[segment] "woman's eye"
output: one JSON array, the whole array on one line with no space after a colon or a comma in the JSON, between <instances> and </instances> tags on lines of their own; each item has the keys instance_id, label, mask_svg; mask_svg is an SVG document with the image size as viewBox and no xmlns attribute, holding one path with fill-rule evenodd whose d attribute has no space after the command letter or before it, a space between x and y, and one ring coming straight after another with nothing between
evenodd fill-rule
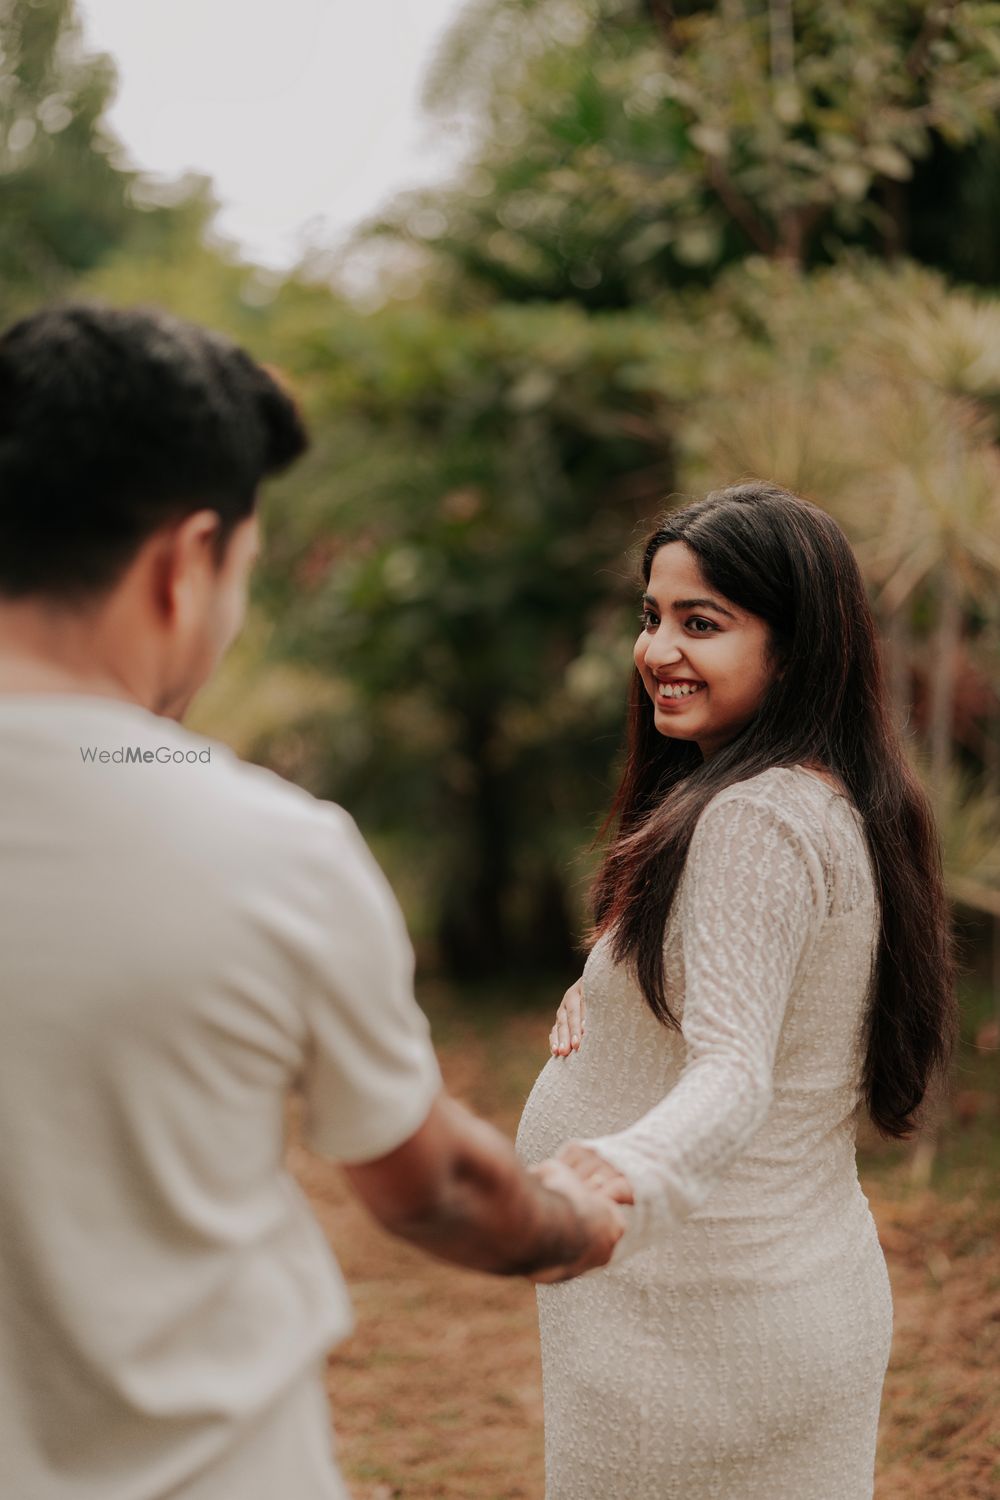
<instances>
[{"instance_id":1,"label":"woman's eye","mask_svg":"<svg viewBox=\"0 0 1000 1500\"><path fill-rule=\"evenodd\" d=\"M703 617L691 617L686 623L688 627L699 626L704 626L708 628L703 630L699 629L694 631L694 633L706 634L718 630L719 627L714 622Z\"/></svg>"},{"instance_id":2,"label":"woman's eye","mask_svg":"<svg viewBox=\"0 0 1000 1500\"><path fill-rule=\"evenodd\" d=\"M641 613L639 617L640 622L645 629L654 628L658 621L658 617L651 612L647 610Z\"/></svg>"}]
</instances>

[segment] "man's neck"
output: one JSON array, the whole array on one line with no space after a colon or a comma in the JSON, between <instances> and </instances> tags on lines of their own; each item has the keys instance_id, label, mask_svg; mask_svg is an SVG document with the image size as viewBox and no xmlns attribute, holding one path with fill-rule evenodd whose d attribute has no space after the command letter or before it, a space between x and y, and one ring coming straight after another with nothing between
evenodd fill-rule
<instances>
[{"instance_id":1,"label":"man's neck","mask_svg":"<svg viewBox=\"0 0 1000 1500\"><path fill-rule=\"evenodd\" d=\"M100 628L89 618L53 610L41 610L26 602L4 600L0 606L0 695L75 694L112 698L145 705L120 664L106 660Z\"/></svg>"},{"instance_id":2,"label":"man's neck","mask_svg":"<svg viewBox=\"0 0 1000 1500\"><path fill-rule=\"evenodd\" d=\"M109 697L131 702L139 701L122 681L109 672L102 670L76 671L62 663L27 653L7 650L0 644L0 695L62 694L62 693Z\"/></svg>"}]
</instances>

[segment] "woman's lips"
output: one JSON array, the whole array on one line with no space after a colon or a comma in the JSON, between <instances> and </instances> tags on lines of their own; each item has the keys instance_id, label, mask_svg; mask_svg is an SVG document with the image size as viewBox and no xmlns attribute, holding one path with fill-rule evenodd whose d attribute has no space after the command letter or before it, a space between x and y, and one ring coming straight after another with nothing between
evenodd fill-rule
<instances>
[{"instance_id":1,"label":"woman's lips","mask_svg":"<svg viewBox=\"0 0 1000 1500\"><path fill-rule=\"evenodd\" d=\"M699 683L696 691L684 693L679 696L664 696L659 691L659 679L654 679L656 684L653 695L654 704L665 709L678 709L684 707L704 690L704 684ZM690 679L675 679L677 683L694 681Z\"/></svg>"}]
</instances>

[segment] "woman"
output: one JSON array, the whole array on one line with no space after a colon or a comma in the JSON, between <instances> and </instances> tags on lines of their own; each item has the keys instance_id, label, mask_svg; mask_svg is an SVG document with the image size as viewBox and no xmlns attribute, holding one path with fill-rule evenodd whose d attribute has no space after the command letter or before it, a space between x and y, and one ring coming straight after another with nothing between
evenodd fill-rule
<instances>
[{"instance_id":1,"label":"woman","mask_svg":"<svg viewBox=\"0 0 1000 1500\"><path fill-rule=\"evenodd\" d=\"M906 761L888 710L875 630L856 560L842 531L824 511L774 486L752 483L721 491L668 516L645 547L642 628L635 649L627 763L611 816L614 834L595 885L595 939L581 981L587 1008L583 1033L580 987L568 992L552 1035L552 1056L526 1103L517 1144L531 1163L557 1154L632 1209L630 1226L607 1268L567 1284L539 1287L546 1425L547 1500L870 1500L880 1399L893 1330L890 1288L874 1222L857 1177L854 1132L862 1108L885 1137L908 1136L932 1075L946 1064L956 1031L951 947L936 835L927 801Z\"/></svg>"}]
</instances>

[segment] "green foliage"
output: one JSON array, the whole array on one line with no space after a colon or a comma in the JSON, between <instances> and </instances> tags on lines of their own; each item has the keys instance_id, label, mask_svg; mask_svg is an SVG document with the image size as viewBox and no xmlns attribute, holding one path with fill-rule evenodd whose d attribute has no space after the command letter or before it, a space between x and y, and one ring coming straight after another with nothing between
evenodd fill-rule
<instances>
[{"instance_id":1,"label":"green foliage","mask_svg":"<svg viewBox=\"0 0 1000 1500\"><path fill-rule=\"evenodd\" d=\"M4 0L0 7L0 316L5 320L41 299L57 295L123 245L148 246L196 242L213 208L205 183L196 179L167 196L175 201L158 204L148 184L122 164L120 149L101 124L115 89L115 71L109 57L84 55L73 0Z\"/></svg>"},{"instance_id":2,"label":"green foliage","mask_svg":"<svg viewBox=\"0 0 1000 1500\"><path fill-rule=\"evenodd\" d=\"M995 133L1000 101L1000 5L963 3L927 6L919 0L732 0L672 5L665 0L493 0L468 7L443 47L427 95L440 111L474 104L483 125L468 170L452 193L415 193L373 231L424 246L438 263L497 296L522 300L575 298L594 308L638 304L664 288L708 281L720 267L751 252L799 264L825 262L853 242L891 255L906 247L915 172L936 149L957 153L952 176L980 183L978 156ZM964 213L935 253L967 261L966 240L994 236L975 193L952 201ZM950 184L924 181L920 191L950 192Z\"/></svg>"},{"instance_id":3,"label":"green foliage","mask_svg":"<svg viewBox=\"0 0 1000 1500\"><path fill-rule=\"evenodd\" d=\"M813 497L841 520L856 545L885 634L894 699L915 760L937 796L955 899L996 913L1000 833L1000 472L1000 314L995 296L966 293L898 255L908 240L994 281L1000 212L991 215L1000 71L996 5L898 0L684 0L481 0L469 5L442 51L429 93L439 109L475 104L483 129L456 186L405 196L355 247L363 255L377 236L404 268L378 311L365 311L304 272L278 279L203 241L212 201L205 183L180 183L166 196L127 168L100 124L114 81L108 60L83 58L70 0L0 0L0 113L5 141L0 190L0 313L73 288L118 303L154 302L227 331L293 378L315 435L312 453L264 497L265 565L256 582L250 627L192 721L354 811L390 865L419 928L453 971L481 975L570 964L571 938L581 930L587 841L607 807L619 748L637 600L629 552L675 491L695 493L756 473Z\"/></svg>"},{"instance_id":4,"label":"green foliage","mask_svg":"<svg viewBox=\"0 0 1000 1500\"><path fill-rule=\"evenodd\" d=\"M332 708L262 739L258 750L321 792L348 802L369 829L392 841L399 868L420 868L416 894L424 925L456 968L561 956L583 906L555 895L608 803L629 672L636 579L626 555L675 488L693 494L756 472L813 497L841 519L857 547L887 638L907 629L898 706L918 765L933 783L932 718L947 712L957 756L938 791L953 889L962 900L992 911L1000 834L994 793L977 788L996 704L997 657L991 623L1000 563L1000 487L996 449L1000 371L995 358L996 301L952 292L936 274L857 262L807 278L759 259L725 276L712 291L663 300L650 312L588 313L574 305L507 306L459 314L401 302L363 319L343 305L318 318L310 301L279 317L319 441L310 461L275 492L266 509L269 560L258 598L272 623L268 655L341 677L348 688ZM938 639L941 587L951 577L962 590L961 660ZM938 684L956 683L942 708Z\"/></svg>"},{"instance_id":5,"label":"green foliage","mask_svg":"<svg viewBox=\"0 0 1000 1500\"><path fill-rule=\"evenodd\" d=\"M302 662L330 662L352 682L354 692L331 736L324 790L334 790L363 813L367 825L406 830L441 898L439 937L456 965L501 964L515 953L566 957L570 928L559 892L566 860L607 798L607 764L616 747L629 664L617 647L632 584L621 556L621 541L673 483L667 429L647 371L661 358L665 330L638 318L593 319L574 308L497 308L473 318L452 318L425 308L395 307L362 321L344 311L326 320L300 349L299 380L314 393L319 452L290 484L296 499L268 510L269 566L264 585L276 625L274 649ZM689 355L679 354L673 378L679 389Z\"/></svg>"}]
</instances>

